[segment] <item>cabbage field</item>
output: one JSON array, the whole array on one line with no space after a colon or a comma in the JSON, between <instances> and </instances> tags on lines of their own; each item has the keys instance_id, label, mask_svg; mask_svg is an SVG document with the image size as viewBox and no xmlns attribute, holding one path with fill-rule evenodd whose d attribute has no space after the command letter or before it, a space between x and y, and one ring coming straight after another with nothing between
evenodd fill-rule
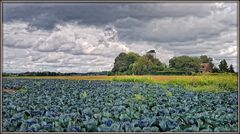
<instances>
[{"instance_id":1,"label":"cabbage field","mask_svg":"<svg viewBox=\"0 0 240 134\"><path fill-rule=\"evenodd\" d=\"M238 98L237 91L221 92L217 93L211 92L196 92L185 90L182 86L154 84L115 81L77 80L37 79L9 78L3 78L3 94L2 119L3 131L53 132L94 132L98 131L105 132L158 132L173 131L177 132L182 131L229 132L234 132L238 131Z\"/></svg>"}]
</instances>

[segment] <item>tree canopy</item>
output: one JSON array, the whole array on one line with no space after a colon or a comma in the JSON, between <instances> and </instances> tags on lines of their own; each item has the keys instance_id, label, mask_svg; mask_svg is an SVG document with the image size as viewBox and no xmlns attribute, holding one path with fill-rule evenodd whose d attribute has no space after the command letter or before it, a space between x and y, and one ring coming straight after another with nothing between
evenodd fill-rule
<instances>
[{"instance_id":1,"label":"tree canopy","mask_svg":"<svg viewBox=\"0 0 240 134\"><path fill-rule=\"evenodd\" d=\"M166 66L157 59L150 55L143 55L145 56L141 56L134 64L132 64L131 68L131 72L133 72L133 74L148 74L153 73L157 71L162 71L164 68Z\"/></svg>"},{"instance_id":2,"label":"tree canopy","mask_svg":"<svg viewBox=\"0 0 240 134\"><path fill-rule=\"evenodd\" d=\"M234 73L235 72L232 64L231 64L229 68L229 72L232 73Z\"/></svg>"},{"instance_id":3,"label":"tree canopy","mask_svg":"<svg viewBox=\"0 0 240 134\"><path fill-rule=\"evenodd\" d=\"M219 70L222 72L228 72L228 67L227 63L225 59L223 59L222 61L221 59L219 66Z\"/></svg>"},{"instance_id":4,"label":"tree canopy","mask_svg":"<svg viewBox=\"0 0 240 134\"><path fill-rule=\"evenodd\" d=\"M201 61L198 57L182 56L178 56L180 57L174 57L169 60L169 66L170 68L174 68L181 71L199 72Z\"/></svg>"},{"instance_id":5,"label":"tree canopy","mask_svg":"<svg viewBox=\"0 0 240 134\"><path fill-rule=\"evenodd\" d=\"M115 59L114 66L112 70L113 75L114 74L127 74L125 75L134 74L140 75L147 74L158 74L158 73L163 71L174 72L188 72L192 73L193 72L198 73L200 70L202 63L209 63L211 69L210 70L215 73L220 72L229 72L233 73L234 71L233 67L231 64L228 69L228 67L227 63L225 59L222 60L219 65L219 70L213 63L213 58L206 56L208 55L194 56L185 56L187 55L182 56L174 57L169 60L169 67L158 59L153 57L152 55L148 55L148 54L141 56L138 54L133 52L125 53L121 52Z\"/></svg>"},{"instance_id":6,"label":"tree canopy","mask_svg":"<svg viewBox=\"0 0 240 134\"><path fill-rule=\"evenodd\" d=\"M115 59L114 66L112 70L113 73L121 73L128 72L129 70L130 65L134 63L136 61L137 61L140 56L141 55L137 55L139 54L133 52L129 52L128 54L122 52L122 53L119 54Z\"/></svg>"},{"instance_id":7,"label":"tree canopy","mask_svg":"<svg viewBox=\"0 0 240 134\"><path fill-rule=\"evenodd\" d=\"M166 65L160 62L159 59L157 59L150 55L146 55L140 56L139 54L132 52L128 52L130 53L120 53L116 58L114 64L114 68L113 66L112 72L116 74L148 74L156 71L160 71L163 70Z\"/></svg>"}]
</instances>

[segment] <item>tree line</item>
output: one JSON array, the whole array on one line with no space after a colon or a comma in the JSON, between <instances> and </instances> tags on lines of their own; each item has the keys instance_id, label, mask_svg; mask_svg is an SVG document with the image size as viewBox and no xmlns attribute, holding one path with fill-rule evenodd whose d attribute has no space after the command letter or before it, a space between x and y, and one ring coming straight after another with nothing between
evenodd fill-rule
<instances>
[{"instance_id":1,"label":"tree line","mask_svg":"<svg viewBox=\"0 0 240 134\"><path fill-rule=\"evenodd\" d=\"M114 66L112 69L112 74L116 74L121 75L121 74L128 75L133 74L137 75L150 74L163 74L165 71L165 74L176 72L174 73L175 75L178 71L178 74L183 74L190 73L188 74L195 73L199 73L200 71L201 65L204 63L209 63L210 68L211 72L215 73L226 72L234 73L234 69L232 63L228 68L228 65L225 59L221 60L219 65L218 66L218 67L213 64L213 60L212 58L205 55L202 55L198 57L197 56L191 57L193 56L180 56L174 57L169 60L169 66L163 63L158 59L153 57L153 56L148 54L141 56L139 54L132 52L127 53L121 52L115 59Z\"/></svg>"},{"instance_id":2,"label":"tree line","mask_svg":"<svg viewBox=\"0 0 240 134\"><path fill-rule=\"evenodd\" d=\"M10 76L82 76L97 75L109 75L110 73L110 71L93 72L81 73L67 73L55 72L46 71L42 72L31 72L15 73L4 73L1 75L5 77Z\"/></svg>"},{"instance_id":3,"label":"tree line","mask_svg":"<svg viewBox=\"0 0 240 134\"><path fill-rule=\"evenodd\" d=\"M215 66L212 62L213 60L212 58L205 55L198 57L184 56L180 56L174 57L169 60L169 65L162 63L159 59L155 58L151 55L145 54L147 55L140 56L139 54L132 52L126 53L122 52L115 58L114 65L111 71L94 72L80 73L71 73L51 72L47 71L43 72L35 72L13 73L3 73L2 76L71 76L78 75L82 76L91 75L133 75L131 74L140 75L148 74L157 75L190 75L193 73L199 73L201 66L202 63L209 63L211 70L211 72L216 73L223 73L225 72L234 73L234 69L232 63L229 67L225 59L221 60L219 65L217 66L219 67Z\"/></svg>"}]
</instances>

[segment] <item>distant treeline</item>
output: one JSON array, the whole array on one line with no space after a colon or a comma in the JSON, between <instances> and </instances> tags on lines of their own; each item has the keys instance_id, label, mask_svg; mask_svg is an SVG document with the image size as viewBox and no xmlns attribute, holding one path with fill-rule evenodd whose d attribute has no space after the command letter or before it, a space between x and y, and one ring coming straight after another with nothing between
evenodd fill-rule
<instances>
[{"instance_id":1,"label":"distant treeline","mask_svg":"<svg viewBox=\"0 0 240 134\"><path fill-rule=\"evenodd\" d=\"M3 76L72 76L76 75L80 76L97 75L190 75L202 72L219 73L235 73L232 63L229 67L225 59L221 60L217 68L212 62L213 60L212 58L205 55L190 57L192 56L180 56L174 57L169 60L169 65L167 65L163 63L158 59L153 56L148 54L141 56L138 54L133 52L125 53L121 52L115 59L114 66L111 71L94 72L80 73L72 73L50 72L49 71L43 72L36 72L14 73L3 73Z\"/></svg>"},{"instance_id":2,"label":"distant treeline","mask_svg":"<svg viewBox=\"0 0 240 134\"><path fill-rule=\"evenodd\" d=\"M108 75L112 72L108 71L96 72L78 73L69 73L53 72L46 71L44 72L32 72L16 73L4 73L1 75L5 77L6 76L74 76L76 75L81 76L96 75Z\"/></svg>"},{"instance_id":3,"label":"distant treeline","mask_svg":"<svg viewBox=\"0 0 240 134\"><path fill-rule=\"evenodd\" d=\"M218 66L218 67L213 64L213 60L212 58L207 56L208 55L194 56L195 57L189 56L180 56L174 57L169 60L169 65L167 65L163 63L152 55L148 54L141 56L138 54L133 52L125 53L121 52L115 59L114 66L112 70L112 74L119 75L149 75L147 74L154 75L190 75L194 73L208 72L215 73L234 73L234 70L232 64L229 67L225 59L221 60L219 65Z\"/></svg>"}]
</instances>

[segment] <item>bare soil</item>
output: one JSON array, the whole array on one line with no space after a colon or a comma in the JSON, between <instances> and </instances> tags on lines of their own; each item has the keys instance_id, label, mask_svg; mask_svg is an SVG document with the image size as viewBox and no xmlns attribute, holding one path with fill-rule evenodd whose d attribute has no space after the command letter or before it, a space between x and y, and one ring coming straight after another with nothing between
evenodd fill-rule
<instances>
[{"instance_id":1,"label":"bare soil","mask_svg":"<svg viewBox=\"0 0 240 134\"><path fill-rule=\"evenodd\" d=\"M10 89L4 89L4 87L2 91L10 94L17 92L13 89L8 88Z\"/></svg>"}]
</instances>

